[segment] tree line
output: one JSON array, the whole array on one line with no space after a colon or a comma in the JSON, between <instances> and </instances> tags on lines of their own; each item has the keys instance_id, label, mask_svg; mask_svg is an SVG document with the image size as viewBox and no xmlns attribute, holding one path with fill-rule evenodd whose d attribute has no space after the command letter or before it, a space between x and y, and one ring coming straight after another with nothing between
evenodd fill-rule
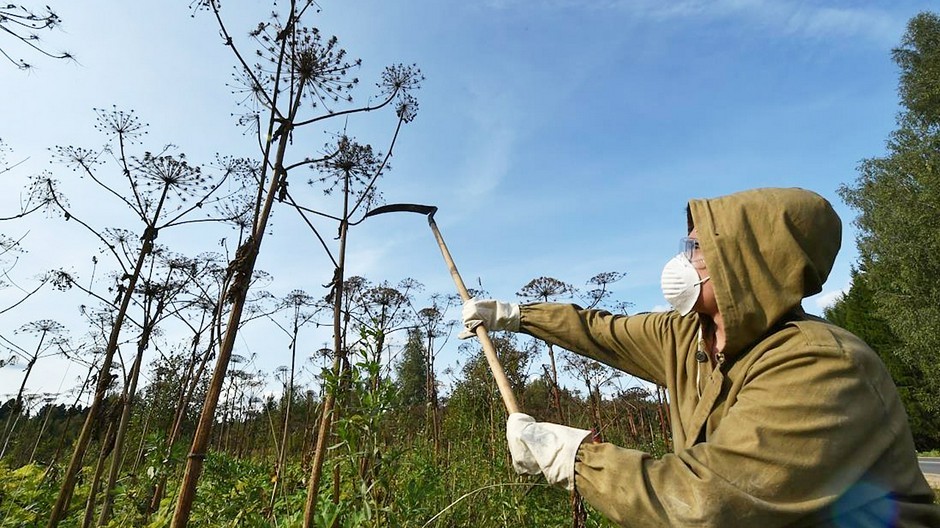
<instances>
[{"instance_id":1,"label":"tree line","mask_svg":"<svg viewBox=\"0 0 940 528\"><path fill-rule=\"evenodd\" d=\"M96 109L101 144L52 148L58 169L32 176L21 210L2 218L6 225L43 213L99 246L81 274L64 267L45 272L0 314L13 310L46 287L79 294L85 335L75 339L59 321L41 318L0 337L1 361L24 366L18 392L0 406L0 526L245 524L323 526L607 525L575 497L512 473L502 434L505 412L476 342L461 343L462 364L443 366L437 358L453 334L458 300L453 294L429 293L413 278L393 284L347 275L347 244L366 211L380 202L379 185L402 128L415 118L422 73L414 64L386 67L366 104L357 104L359 59L350 58L338 41L304 22L318 9L313 1L292 1L240 40L228 29L220 2L193 2L192 9L213 19L239 70L237 91L246 95L238 122L257 140L258 156L218 156L210 163L194 163L176 147L146 148L147 126L132 110ZM900 69L901 112L885 156L862 161L857 181L840 188L843 199L858 212L859 258L850 290L825 312L826 317L863 337L882 356L899 386L920 449L940 447L939 288L937 281L940 120L940 17L925 12L913 18L894 58ZM521 407L542 419L593 429L605 440L659 454L671 449L664 390L637 383L602 365L519 335L496 334L493 339ZM309 229L310 241L322 250L330 279L321 291L292 290L279 296L266 291L273 279L256 265L275 209ZM627 313L631 305L612 294L623 271L597 273L583 290L554 277L537 277L518 290L520 301L562 301ZM300 139L352 114L385 113L395 116L382 150L353 137L345 125L315 154ZM277 329L269 346L286 346L290 361L269 374L236 348L238 333L260 323ZM26 390L37 366L51 356L63 356L82 369L81 381L62 395L34 394ZM221 233L218 248L187 256L160 242L175 232ZM92 203L71 203L68 190L82 187L118 205L127 215L117 224L100 225ZM11 280L22 240L1 236L0 265ZM329 329L330 342L313 345L306 332L313 326ZM0 174L16 170L0 150ZM265 390L272 378L280 386L275 395Z\"/></svg>"},{"instance_id":2,"label":"tree line","mask_svg":"<svg viewBox=\"0 0 940 528\"><path fill-rule=\"evenodd\" d=\"M886 155L862 160L856 181L840 187L840 195L858 214L855 220L859 258L853 273L851 289L825 312L826 317L852 331L867 341L881 356L899 387L919 450L940 448L940 258L940 77L940 16L926 11L911 19L900 46L893 51L892 56L900 71L898 89L901 107L897 117L897 127L886 141Z\"/></svg>"},{"instance_id":3,"label":"tree line","mask_svg":"<svg viewBox=\"0 0 940 528\"><path fill-rule=\"evenodd\" d=\"M269 299L272 309L261 311L283 330L282 340L292 352L291 363L266 374L249 358L234 355L226 376L206 458L207 479L234 479L234 486L252 490L250 497L240 497L224 511L275 526L280 518L300 524L327 393L334 392L334 429L328 437L327 477L319 486L311 526L414 525L416 512L397 502L403 487L423 486L423 499L409 507L421 510L423 522L446 508L460 493L508 481L538 488L538 481L513 476L502 436L505 414L481 349L474 341L461 344L464 363L443 373L437 357L456 325L448 310L456 306L455 296L431 294L424 307L414 298L422 286L409 278L394 286L352 276L343 286L348 295L342 312L352 338L338 378L330 375L335 352L326 348L294 357L293 351L312 349L300 331L330 306L297 290L283 299ZM128 524L161 526L170 521L184 466L208 382L195 374L200 357L186 340L154 359L149 380L138 394L124 435L117 436L127 399L120 382L104 397L102 414L93 422L90 452L97 454L97 461L82 468L73 506L62 519L86 525ZM537 365L546 344L507 333L493 335L505 369L520 402L529 412L594 428L606 439L664 454L669 448L669 424L664 391L622 380L611 370L597 364L588 366L567 352L558 351L559 367L583 384L580 390L554 378L548 365ZM90 407L49 401L18 409L12 399L0 406L0 420L17 424L2 461L3 479L19 488L0 503L19 522L37 523L41 515L29 516L28 506L51 506L64 465L57 460L77 438L80 424L89 417ZM529 523L549 518L562 523L573 514L557 490L544 489ZM192 509L193 522L219 522L225 518L207 504L219 504L218 488L202 482ZM467 504L449 513L450 523L487 519L498 510L478 512ZM570 295L575 289L555 279L540 277L520 290L520 299L531 293L533 285L563 285ZM426 484L413 472L415 464L448 477ZM532 491L509 490L500 497L522 506ZM124 451L113 484L104 460ZM264 392L271 375L282 385L277 395ZM100 509L110 503L108 521L102 521ZM76 391L92 392L91 383Z\"/></svg>"},{"instance_id":4,"label":"tree line","mask_svg":"<svg viewBox=\"0 0 940 528\"><path fill-rule=\"evenodd\" d=\"M54 319L36 320L1 338L5 362L25 365L18 393L1 407L4 491L0 509L13 525L184 525L230 511L276 525L280 517L305 526L385 522L392 515L417 519L389 496L398 463L427 444L428 454L412 461L439 471L446 460L473 461L455 437L485 447L489 480L506 466L501 437L502 410L493 405L491 383L478 357L467 362L445 392L437 356L452 331L455 297L436 293L416 309L415 294L422 286L409 278L394 286L346 276L348 236L380 198L378 188L400 133L416 116L418 105L413 95L424 78L416 65L386 67L365 104L356 104L361 60L351 58L336 39L303 22L319 9L315 2L292 2L240 38L228 28L220 2L193 2L192 9L213 19L239 70L234 90L245 95L238 121L257 141L258 157L217 156L211 163L194 162L176 145L149 148L148 126L132 109L96 109L97 145L59 145L51 149L55 169L31 176L20 210L1 219L9 226L40 213L62 223L62 231L90 241L99 248L79 272L70 265L47 271L23 297L0 310L11 311L45 287L79 296L84 335L76 337ZM587 423L616 438L627 415L631 435L657 445L667 444L663 394L623 388L615 403L629 412L613 414L610 394L618 378L606 369L570 358L552 366L532 382L530 368L539 348L507 336L498 339L516 389L533 408L545 407L559 419L579 422L584 402L590 411ZM293 290L279 297L264 289L274 279L256 265L275 208L310 230L310 241L322 250L331 278L320 293ZM265 393L269 375L236 349L238 333L262 320L281 330L291 361L272 374L281 386L278 398ZM84 370L81 382L62 395L29 393L29 380L50 356L61 356ZM383 150L356 139L344 124L334 133L328 123L387 110L395 117ZM213 483L218 471L236 479L235 491L252 489L254 500L219 507ZM223 235L216 249L185 255L166 242L183 238L188 233ZM576 291L556 279L541 278L520 291L522 298L555 298ZM591 279L587 295L593 305L609 300L609 286L623 275L605 272ZM13 277L22 241L3 237L5 277ZM330 329L332 341L316 348L303 341L302 328L311 325ZM584 384L585 398L559 384L559 369L567 370ZM451 487L434 490L438 498L413 507L441 506L457 492L455 472ZM312 133L328 131L334 139L314 153L307 146ZM123 210L102 220L100 209L106 200ZM252 471L267 473L267 478L244 480ZM95 197L94 202L70 199L75 194ZM3 173L18 169L3 158ZM211 463L239 469L230 474Z\"/></svg>"}]
</instances>

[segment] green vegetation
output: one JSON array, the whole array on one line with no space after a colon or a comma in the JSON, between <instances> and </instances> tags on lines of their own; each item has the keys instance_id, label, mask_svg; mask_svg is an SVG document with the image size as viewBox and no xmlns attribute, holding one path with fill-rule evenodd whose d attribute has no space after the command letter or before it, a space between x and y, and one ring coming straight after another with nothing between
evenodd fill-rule
<instances>
[{"instance_id":1,"label":"green vegetation","mask_svg":"<svg viewBox=\"0 0 940 528\"><path fill-rule=\"evenodd\" d=\"M0 405L0 526L495 526L605 526L596 514L585 513L579 499L544 485L540 478L520 478L510 469L504 436L505 413L480 350L464 343L461 372L441 372L437 354L454 333L456 297L437 292L418 299L422 286L410 278L395 285L346 276L348 236L379 199L378 185L403 127L415 118L422 75L416 65L388 65L362 104L356 102L360 61L349 57L337 40L304 23L320 9L310 0L274 5L275 12L248 32L228 29L220 1L192 2L194 15L206 16L233 54L244 132L257 138L257 157L218 156L214 163L195 163L176 147L146 148L147 125L132 111L98 108L96 128L105 139L97 146L53 146L54 170L32 177L16 220L41 211L71 236L87 236L91 269L48 271L38 282L78 294L87 325L75 340L59 322L44 318L3 337L3 363L21 362L26 366L17 395ZM532 365L541 344L508 334L493 336L522 407L536 417L600 429L607 439L663 454L669 443L663 392L627 387L607 368L552 349L550 370ZM284 211L278 222L300 221L324 252L320 275L333 278L315 293L294 289L282 297L262 289L272 281L256 265L274 208ZM32 376L53 356L65 357L83 369L82 382L64 394L38 395L27 391ZM350 115L386 111L396 118L383 152L348 135ZM624 274L608 271L588 280L587 304L615 306L609 286ZM545 277L522 289L522 298L576 296L575 288ZM263 322L271 335L263 350L239 354L239 332ZM210 240L197 256L181 255L162 243L194 233L193 239ZM254 354L285 359L272 375L257 370ZM118 206L102 226L89 219L101 200ZM559 367L585 387L583 396L559 384ZM20 242L0 235L1 259L16 253ZM328 328L329 342L324 344L309 328ZM68 200L74 190L95 199Z\"/></svg>"},{"instance_id":2,"label":"green vegetation","mask_svg":"<svg viewBox=\"0 0 940 528\"><path fill-rule=\"evenodd\" d=\"M346 275L346 240L378 195L377 186L402 126L414 119L418 104L411 95L423 78L416 66L388 66L365 105L352 104L359 62L300 19L318 5L303 0L249 32L250 46L229 35L218 1L193 2L194 10L212 13L227 48L254 47L235 55L245 100L242 124L259 139L260 161L222 156L206 170L170 146L155 154L141 146L145 127L132 112L98 110L97 128L108 137L101 148L55 147L55 157L103 195L127 206L137 231L87 224L81 211L97 204L69 204L60 180L48 174L33 179L19 218L41 210L79 226L104 250L94 253L91 278L56 270L44 275L41 283L84 293L89 337L74 342L54 320L38 320L3 338L10 359L25 362L23 382L16 396L0 404L0 527L55 526L375 526L609 526L596 512L583 510L579 498L512 471L504 437L505 411L476 341L461 344L461 368L440 372L437 356L454 329L455 297L437 292L420 298L421 285L409 278L394 286ZM861 336L880 354L898 384L919 448L936 455L940 441L940 199L940 17L925 13L914 18L894 58L901 68L902 113L885 157L864 161L856 185L842 187L842 195L858 212L860 259L851 289L825 315ZM671 449L664 390L625 383L618 372L522 336L498 333L492 337L521 407L538 419L598 429L606 441L660 455ZM255 264L275 206L284 209L283 221L300 218L322 245L332 280L315 294L295 289L281 299L261 288L268 277ZM387 106L398 119L384 154L346 135L347 122L317 160L309 149L331 118L378 111ZM611 298L611 287L624 273L602 272L587 281L590 289L580 296L572 285L547 276L534 279L519 290L521 300L572 300L625 312L626 302ZM260 320L277 326L263 355L289 349L289 360L273 374L280 390L267 390L272 379L236 350L238 332ZM160 231L188 229L211 220L228 226L220 245L225 252L186 257L156 243ZM84 380L67 394L43 396L25 390L36 365L59 354L82 366ZM320 347L305 330L312 325L331 329L331 342ZM303 168L315 175L296 178L288 193L288 177ZM0 235L3 256L19 243ZM558 377L567 374L580 391L563 386ZM544 349L549 364L535 364ZM244 61L256 56L263 66Z\"/></svg>"},{"instance_id":3,"label":"green vegetation","mask_svg":"<svg viewBox=\"0 0 940 528\"><path fill-rule=\"evenodd\" d=\"M887 156L865 160L860 166L860 175L854 184L842 186L840 192L847 203L859 212L857 219L859 260L851 289L826 315L868 341L884 360L899 386L920 450L936 449L940 442L940 283L937 279L940 272L940 184L940 88L936 81L940 73L940 16L923 12L912 19L898 49L894 50L893 57L900 69L899 92L903 109L897 118L898 127L887 141Z\"/></svg>"},{"instance_id":4,"label":"green vegetation","mask_svg":"<svg viewBox=\"0 0 940 528\"><path fill-rule=\"evenodd\" d=\"M338 415L316 504L313 526L563 526L572 522L571 498L562 490L546 486L539 478L517 477L511 469L504 439L505 413L484 365L481 352L466 345L470 356L452 392L436 411L440 421L440 435L433 434L435 409L428 407L426 395L404 390L417 381L404 376L394 380L384 375L373 345L375 336L364 331L361 345L353 351L349 368L340 379L328 380L327 390L343 389L344 397L337 400ZM189 520L193 526L299 526L302 522L317 410L320 399L298 389L291 404L286 458L271 441L289 406L285 398L271 398L242 409L216 426ZM169 417L159 418L153 404L162 400L161 389L170 385L158 376L148 388L128 434L136 451L128 452L114 491L113 510L107 526L170 526L185 453L181 448L164 457L165 433L156 433L160 421L169 426ZM20 418L17 434L0 468L0 527L45 525L62 480L62 463L52 462L59 437L35 438L46 430L60 430L69 415L53 404ZM605 435L609 440L662 454L667 448L667 438L662 435L661 405L640 389L632 389L603 400L599 410ZM496 336L504 356L517 358L506 363L526 409L555 409L543 378L521 382L530 355L514 346L512 336ZM62 525L80 525L94 478L95 466L83 466ZM562 389L561 405L573 424L589 426L593 413L588 402ZM108 448L107 430L99 429L91 448L93 456ZM427 371L404 368L413 358L399 361L399 371L419 380ZM168 477L165 496L151 508L155 490L163 477ZM609 526L599 515L589 511L585 526ZM407 346L426 352L414 337ZM289 461L279 473L275 468L281 459ZM116 397L105 404L118 409ZM33 456L34 445L44 446ZM419 400L406 403L404 395ZM242 387L251 392L248 379Z\"/></svg>"}]
</instances>

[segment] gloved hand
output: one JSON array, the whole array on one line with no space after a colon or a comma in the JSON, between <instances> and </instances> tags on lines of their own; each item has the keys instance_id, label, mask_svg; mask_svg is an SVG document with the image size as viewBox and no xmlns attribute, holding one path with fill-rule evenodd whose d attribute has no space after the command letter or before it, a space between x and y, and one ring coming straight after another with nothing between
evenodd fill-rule
<instances>
[{"instance_id":1,"label":"gloved hand","mask_svg":"<svg viewBox=\"0 0 940 528\"><path fill-rule=\"evenodd\" d=\"M574 476L575 456L580 445L592 431L573 428L557 424L537 422L531 416L521 413L511 413L507 422L506 436L513 462L513 468L517 473L534 475L541 472L549 483L561 485L570 491L574 488Z\"/></svg>"},{"instance_id":2,"label":"gloved hand","mask_svg":"<svg viewBox=\"0 0 940 528\"><path fill-rule=\"evenodd\" d=\"M518 331L520 323L520 309L518 304L501 302L492 299L482 300L472 298L463 303L462 316L465 329L458 334L459 339L465 339L475 336L475 328L481 324L487 329L493 331L505 330Z\"/></svg>"}]
</instances>

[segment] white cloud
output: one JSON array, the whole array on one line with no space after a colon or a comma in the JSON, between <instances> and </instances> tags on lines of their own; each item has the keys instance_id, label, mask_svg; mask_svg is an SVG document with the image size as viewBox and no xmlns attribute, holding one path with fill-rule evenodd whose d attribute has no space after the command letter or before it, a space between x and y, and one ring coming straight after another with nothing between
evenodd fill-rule
<instances>
[{"instance_id":1,"label":"white cloud","mask_svg":"<svg viewBox=\"0 0 940 528\"><path fill-rule=\"evenodd\" d=\"M481 125L479 129L483 137L477 147L466 161L468 166L465 170L467 173L465 182L466 188L462 190L470 200L484 197L497 187L507 174L510 164L510 157L513 151L514 135L508 128L497 125L491 126Z\"/></svg>"},{"instance_id":2,"label":"white cloud","mask_svg":"<svg viewBox=\"0 0 940 528\"><path fill-rule=\"evenodd\" d=\"M903 31L903 22L893 18L887 13L868 9L846 9L822 7L807 9L779 9L787 17L785 29L790 33L812 37L838 37L857 36L866 37L875 42L894 45Z\"/></svg>"},{"instance_id":3,"label":"white cloud","mask_svg":"<svg viewBox=\"0 0 940 528\"><path fill-rule=\"evenodd\" d=\"M814 38L843 37L865 37L877 43L895 44L904 27L904 22L885 11L868 8L844 7L831 7L823 5L808 5L804 2L796 3L777 0L721 0L717 1L691 0L662 6L659 2L626 0L620 4L629 4L631 8L640 7L640 14L663 19L702 17L722 18L737 17L784 34Z\"/></svg>"},{"instance_id":4,"label":"white cloud","mask_svg":"<svg viewBox=\"0 0 940 528\"><path fill-rule=\"evenodd\" d=\"M463 111L457 115L464 129L458 132L462 138L464 154L458 172L460 176L459 187L461 196L467 200L472 201L483 199L500 184L508 173L517 138L515 126L518 122L518 102L510 95L499 91L493 78L466 78L463 87L467 94Z\"/></svg>"},{"instance_id":5,"label":"white cloud","mask_svg":"<svg viewBox=\"0 0 940 528\"><path fill-rule=\"evenodd\" d=\"M825 309L830 307L842 296L849 291L850 286L846 286L845 288L827 292L823 292L811 298L814 302L819 313L822 313Z\"/></svg>"},{"instance_id":6,"label":"white cloud","mask_svg":"<svg viewBox=\"0 0 940 528\"><path fill-rule=\"evenodd\" d=\"M614 10L626 13L634 18L667 21L686 19L694 19L699 22L709 19L736 18L780 34L816 38L862 37L881 45L894 46L903 32L906 21L898 18L885 10L860 7L830 7L821 2L816 5L778 0L689 0L664 2L660 0L611 0L604 2L593 0L545 0L537 4L544 9L571 9ZM488 4L492 9L533 8L533 2L516 0L491 0Z\"/></svg>"}]
</instances>

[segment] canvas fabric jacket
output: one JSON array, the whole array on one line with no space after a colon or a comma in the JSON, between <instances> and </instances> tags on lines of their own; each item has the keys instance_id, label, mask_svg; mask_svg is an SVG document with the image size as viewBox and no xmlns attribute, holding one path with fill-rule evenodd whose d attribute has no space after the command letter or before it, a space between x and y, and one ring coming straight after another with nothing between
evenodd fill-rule
<instances>
[{"instance_id":1,"label":"canvas fabric jacket","mask_svg":"<svg viewBox=\"0 0 940 528\"><path fill-rule=\"evenodd\" d=\"M802 189L760 189L709 200L692 200L689 205L727 334L723 363L716 367L695 360L701 321L696 313L682 318L675 311L624 316L562 304L524 305L519 330L668 388L674 452L656 459L645 453L608 444L581 444L575 463L575 487L585 499L607 517L623 526L728 527L940 527L940 507L933 504L933 494L919 469L907 418L895 387L883 363L865 343L847 331L802 312L801 299L821 291L841 242L841 222L826 199Z\"/></svg>"}]
</instances>

